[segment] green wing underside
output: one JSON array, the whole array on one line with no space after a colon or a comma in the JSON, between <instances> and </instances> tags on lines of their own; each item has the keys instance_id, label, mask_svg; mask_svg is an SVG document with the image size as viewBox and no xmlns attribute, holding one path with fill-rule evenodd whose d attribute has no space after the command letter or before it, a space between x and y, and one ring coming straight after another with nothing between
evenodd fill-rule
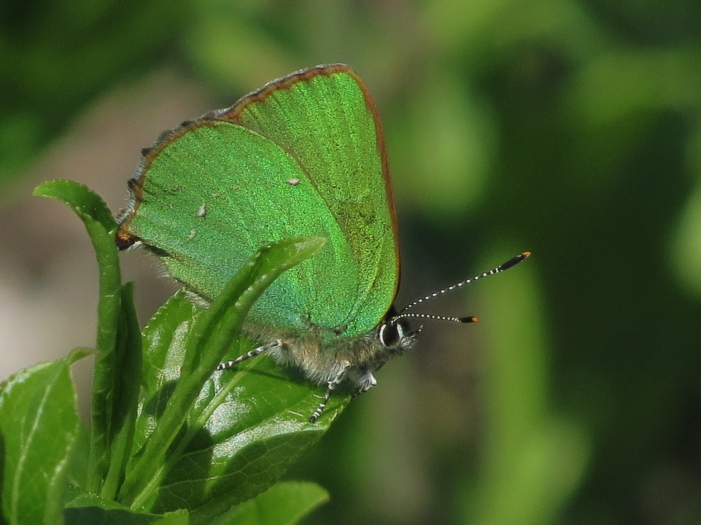
<instances>
[{"instance_id":1,"label":"green wing underside","mask_svg":"<svg viewBox=\"0 0 701 525\"><path fill-rule=\"evenodd\" d=\"M319 254L282 275L261 298L251 313L253 323L295 331L307 330L311 325L331 330L340 329L339 337L362 336L379 323L394 299L398 276L395 232L374 119L354 78L348 74L318 75L273 92L261 102L246 105L231 121L203 119L171 141L150 161L142 181L142 200L129 224L129 230L146 244L168 253L165 262L173 276L207 297L214 297L254 251L267 242L303 235L323 235L329 241Z\"/></svg>"}]
</instances>

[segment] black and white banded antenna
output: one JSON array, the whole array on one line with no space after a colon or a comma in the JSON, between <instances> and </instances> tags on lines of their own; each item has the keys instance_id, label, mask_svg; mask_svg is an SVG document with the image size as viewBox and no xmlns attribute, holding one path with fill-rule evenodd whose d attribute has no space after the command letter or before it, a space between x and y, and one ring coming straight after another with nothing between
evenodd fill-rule
<instances>
[{"instance_id":1,"label":"black and white banded antenna","mask_svg":"<svg viewBox=\"0 0 701 525\"><path fill-rule=\"evenodd\" d=\"M406 311L428 301L447 294L486 277L500 273L513 267L527 258L532 254L526 251L512 258L500 265L492 269L450 286L425 296L411 303L405 307L388 321L392 324L402 319L409 318L414 318L463 323L473 323L478 321L477 317L473 316L459 317L437 315L414 312L405 313Z\"/></svg>"}]
</instances>

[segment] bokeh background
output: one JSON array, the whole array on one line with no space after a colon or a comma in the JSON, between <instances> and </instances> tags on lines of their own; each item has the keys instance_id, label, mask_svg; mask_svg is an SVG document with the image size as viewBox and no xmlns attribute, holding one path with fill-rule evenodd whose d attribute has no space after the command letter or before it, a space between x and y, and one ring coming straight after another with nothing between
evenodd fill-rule
<instances>
[{"instance_id":1,"label":"bokeh background","mask_svg":"<svg viewBox=\"0 0 701 525\"><path fill-rule=\"evenodd\" d=\"M126 201L126 183L138 161L140 148L150 145L161 131L214 108L224 107L267 81L303 67L332 62L351 63L374 95L384 121L399 215L403 265L399 304L488 268L526 249L535 255L515 269L430 306L431 312L480 316L478 325L427 325L417 350L381 370L378 388L353 402L324 440L288 476L318 481L331 492L332 501L305 522L312 524L547 524L688 524L701 522L701 3L695 0L609 2L602 0L423 0L258 0L144 1L6 0L0 4L0 368L2 378L35 362L64 356L72 347L94 343L97 272L89 241L76 217L59 203L30 197L32 187L48 179L71 178L96 189L116 212ZM151 258L133 252L124 255L125 278L136 280L142 323L174 288ZM75 375L85 392L89 383L89 365L80 364Z\"/></svg>"}]
</instances>

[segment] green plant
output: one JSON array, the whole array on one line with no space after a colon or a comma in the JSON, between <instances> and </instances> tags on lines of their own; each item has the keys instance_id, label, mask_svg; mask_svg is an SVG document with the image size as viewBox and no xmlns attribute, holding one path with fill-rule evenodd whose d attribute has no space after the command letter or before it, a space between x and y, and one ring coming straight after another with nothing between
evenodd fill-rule
<instances>
[{"instance_id":1,"label":"green plant","mask_svg":"<svg viewBox=\"0 0 701 525\"><path fill-rule=\"evenodd\" d=\"M63 180L43 183L34 194L58 199L69 205L83 221L94 246L99 267L100 291L96 350L76 349L63 359L30 367L5 381L0 388L0 447L2 451L1 524L128 523L199 524L252 523L291 524L328 499L325 490L311 483L279 482L280 477L310 446L317 442L349 399L336 395L319 421L311 425L307 419L317 405L319 392L306 382L292 379L271 360L261 357L244 362L236 372L212 373L217 364L252 347L240 331L249 308L277 275L316 253L323 240L311 237L285 240L262 247L230 281L222 294L206 308L191 301L182 290L161 307L140 333L134 309L131 283L122 284L117 250L114 243L116 222L102 200L83 185ZM81 425L69 366L90 354L95 356L90 428Z\"/></svg>"}]
</instances>

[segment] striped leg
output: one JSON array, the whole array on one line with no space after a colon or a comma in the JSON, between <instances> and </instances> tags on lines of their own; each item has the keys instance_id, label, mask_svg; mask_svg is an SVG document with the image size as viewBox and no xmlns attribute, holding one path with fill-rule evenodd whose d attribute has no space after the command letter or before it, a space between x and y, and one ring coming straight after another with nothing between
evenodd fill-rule
<instances>
[{"instance_id":1,"label":"striped leg","mask_svg":"<svg viewBox=\"0 0 701 525\"><path fill-rule=\"evenodd\" d=\"M282 340L276 340L271 342L253 349L246 353L240 356L233 360L219 364L215 370L223 370L230 369L234 367L244 361L248 359L259 355L264 352L277 347L282 346Z\"/></svg>"},{"instance_id":2,"label":"striped leg","mask_svg":"<svg viewBox=\"0 0 701 525\"><path fill-rule=\"evenodd\" d=\"M336 388L344 379L348 370L351 368L351 364L346 364L334 378L327 383L327 389L325 394L317 408L309 419L309 423L315 423L321 415L325 408L333 392Z\"/></svg>"}]
</instances>

